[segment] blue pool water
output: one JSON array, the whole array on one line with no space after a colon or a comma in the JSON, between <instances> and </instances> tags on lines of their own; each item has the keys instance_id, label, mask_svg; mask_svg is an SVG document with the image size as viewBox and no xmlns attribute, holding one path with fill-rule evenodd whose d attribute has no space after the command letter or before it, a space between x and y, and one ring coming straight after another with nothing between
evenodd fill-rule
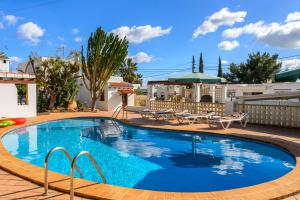
<instances>
[{"instance_id":1,"label":"blue pool water","mask_svg":"<svg viewBox=\"0 0 300 200\"><path fill-rule=\"evenodd\" d=\"M262 143L246 140L209 134L196 134L192 133L139 128L122 124L107 118L76 118L56 121L30 126L12 131L3 137L2 141L6 148L15 156L32 164L43 167L43 163L46 155L53 147L60 146L66 148L73 157L81 150L89 150L99 164L109 184L127 187L163 191L194 192L223 190L248 186L257 184L275 179L292 170L295 165L295 158L285 151L276 147ZM69 175L69 162L61 152L57 152L50 158L49 168L54 171ZM78 165L82 169L85 179L102 182L93 166L85 156L78 159Z\"/></svg>"}]
</instances>

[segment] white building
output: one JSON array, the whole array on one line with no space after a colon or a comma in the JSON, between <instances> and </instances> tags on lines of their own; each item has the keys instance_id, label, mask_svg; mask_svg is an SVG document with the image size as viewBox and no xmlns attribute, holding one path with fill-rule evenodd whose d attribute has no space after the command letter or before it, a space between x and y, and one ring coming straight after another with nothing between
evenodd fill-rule
<instances>
[{"instance_id":1,"label":"white building","mask_svg":"<svg viewBox=\"0 0 300 200\"><path fill-rule=\"evenodd\" d=\"M32 117L36 116L37 111L36 104L36 89L35 76L27 74L19 73L4 72L0 72L0 92L1 96L0 101L0 117Z\"/></svg>"},{"instance_id":2,"label":"white building","mask_svg":"<svg viewBox=\"0 0 300 200\"><path fill-rule=\"evenodd\" d=\"M9 72L9 63L10 63L9 59L0 59L0 72Z\"/></svg>"},{"instance_id":3,"label":"white building","mask_svg":"<svg viewBox=\"0 0 300 200\"><path fill-rule=\"evenodd\" d=\"M300 91L300 82L287 82L285 83L274 83L254 84L228 84L227 94L227 98L230 99L235 99L235 97L264 94L281 94L289 92L295 92Z\"/></svg>"},{"instance_id":4,"label":"white building","mask_svg":"<svg viewBox=\"0 0 300 200\"><path fill-rule=\"evenodd\" d=\"M100 109L101 110L109 111L114 110L120 106L134 106L134 89L133 85L128 83L124 82L122 77L111 77L107 83L105 87L104 93L101 96L97 101L96 104L96 108ZM77 96L77 100L81 102L84 106L89 107L90 107L92 102L90 93L86 87L82 80L79 80L80 87L81 87L79 92Z\"/></svg>"}]
</instances>

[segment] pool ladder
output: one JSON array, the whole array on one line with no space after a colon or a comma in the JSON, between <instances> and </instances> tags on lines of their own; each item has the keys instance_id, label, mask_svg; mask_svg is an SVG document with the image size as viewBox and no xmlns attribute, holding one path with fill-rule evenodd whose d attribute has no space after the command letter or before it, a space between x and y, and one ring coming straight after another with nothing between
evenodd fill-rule
<instances>
[{"instance_id":1,"label":"pool ladder","mask_svg":"<svg viewBox=\"0 0 300 200\"><path fill-rule=\"evenodd\" d=\"M91 152L86 151L82 151L77 154L73 159L67 151L67 150L62 147L56 147L52 149L51 149L46 156L44 163L44 169L45 167L44 174L44 190L46 195L48 192L49 185L48 178L48 163L49 159L54 152L58 151L62 151L67 157L71 164L70 171L70 199L73 200L74 198L74 168L79 172L80 176L80 178L83 178L83 175L81 171L78 167L76 163L77 159L82 156L85 155L89 156L88 157L92 162L98 173L102 179L104 184L106 184L106 179L99 166L96 161L90 153Z\"/></svg>"},{"instance_id":2,"label":"pool ladder","mask_svg":"<svg viewBox=\"0 0 300 200\"><path fill-rule=\"evenodd\" d=\"M117 118L117 117L122 109L123 107L122 106L118 106L114 112L113 113L112 117L113 119Z\"/></svg>"},{"instance_id":3,"label":"pool ladder","mask_svg":"<svg viewBox=\"0 0 300 200\"><path fill-rule=\"evenodd\" d=\"M127 116L128 114L126 108L127 107L120 106L119 105L113 113L112 118L115 119L116 119L119 114L121 111L122 109L123 111L123 118L124 116L124 112L126 114L126 118L127 120Z\"/></svg>"}]
</instances>

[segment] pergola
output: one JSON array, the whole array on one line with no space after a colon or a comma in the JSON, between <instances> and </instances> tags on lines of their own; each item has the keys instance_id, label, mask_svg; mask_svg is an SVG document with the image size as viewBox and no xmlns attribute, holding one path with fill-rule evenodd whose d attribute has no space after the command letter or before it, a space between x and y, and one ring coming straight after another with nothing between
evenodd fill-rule
<instances>
[{"instance_id":1,"label":"pergola","mask_svg":"<svg viewBox=\"0 0 300 200\"><path fill-rule=\"evenodd\" d=\"M189 74L181 75L176 77L168 78L168 80L156 81L149 81L148 84L148 98L153 100L155 91L154 86L156 85L171 86L169 85L176 86L191 86L189 87L194 89L193 90L194 97L193 101L198 102L200 102L203 95L208 95L212 97L212 102L215 103L216 101L216 96L218 96L217 100L220 101L225 102L227 87L225 86L221 86L221 84L226 83L226 79L218 77L211 76L203 73L191 73ZM220 93L220 88L221 90L221 95L217 95L216 94L216 93ZM165 93L167 93L167 87L165 87ZM165 100L168 100L166 99L166 94L165 96ZM219 96L221 96L221 98L219 98Z\"/></svg>"}]
</instances>

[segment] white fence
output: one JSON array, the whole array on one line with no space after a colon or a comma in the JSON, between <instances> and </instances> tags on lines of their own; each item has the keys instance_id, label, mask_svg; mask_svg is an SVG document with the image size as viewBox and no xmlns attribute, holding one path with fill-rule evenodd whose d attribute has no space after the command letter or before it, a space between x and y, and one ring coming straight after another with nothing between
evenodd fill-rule
<instances>
[{"instance_id":1,"label":"white fence","mask_svg":"<svg viewBox=\"0 0 300 200\"><path fill-rule=\"evenodd\" d=\"M249 123L257 124L270 125L288 127L300 127L300 106L275 105L267 105L247 104L236 104L235 107L235 111L240 112L247 112L249 115Z\"/></svg>"}]
</instances>

